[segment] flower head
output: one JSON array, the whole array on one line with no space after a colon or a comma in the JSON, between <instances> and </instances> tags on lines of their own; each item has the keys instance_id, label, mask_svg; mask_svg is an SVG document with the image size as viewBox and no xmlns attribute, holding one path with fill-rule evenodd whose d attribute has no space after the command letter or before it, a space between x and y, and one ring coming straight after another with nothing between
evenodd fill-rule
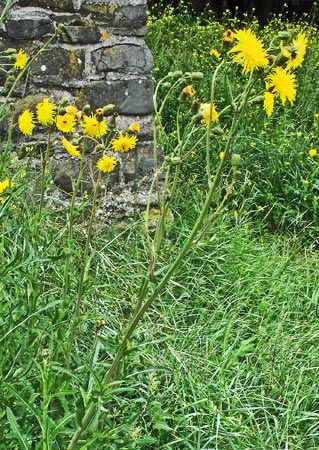
<instances>
[{"instance_id":1,"label":"flower head","mask_svg":"<svg viewBox=\"0 0 319 450\"><path fill-rule=\"evenodd\" d=\"M23 49L20 49L17 55L17 58L15 64L14 63L14 68L19 69L24 69L27 63L28 58L26 54Z\"/></svg>"},{"instance_id":2,"label":"flower head","mask_svg":"<svg viewBox=\"0 0 319 450\"><path fill-rule=\"evenodd\" d=\"M216 111L214 103L211 107L211 103L202 103L200 107L199 113L203 116L201 120L201 123L205 123L208 128L210 122L218 122L219 118L218 116L218 112Z\"/></svg>"},{"instance_id":3,"label":"flower head","mask_svg":"<svg viewBox=\"0 0 319 450\"><path fill-rule=\"evenodd\" d=\"M83 118L83 122L82 126L84 134L93 138L99 138L106 134L107 130L107 126L105 122L103 121L99 121L96 116L97 115L93 115L89 116L84 116Z\"/></svg>"},{"instance_id":4,"label":"flower head","mask_svg":"<svg viewBox=\"0 0 319 450\"><path fill-rule=\"evenodd\" d=\"M140 124L138 122L134 122L130 124L128 128L129 130L129 131L137 133L141 132L140 131Z\"/></svg>"},{"instance_id":5,"label":"flower head","mask_svg":"<svg viewBox=\"0 0 319 450\"><path fill-rule=\"evenodd\" d=\"M308 38L302 33L297 34L297 38L293 40L291 46L290 57L286 67L287 70L293 70L301 66L304 60L308 42Z\"/></svg>"},{"instance_id":6,"label":"flower head","mask_svg":"<svg viewBox=\"0 0 319 450\"><path fill-rule=\"evenodd\" d=\"M117 163L116 159L113 157L111 157L104 155L97 161L97 168L102 172L108 173L114 170L115 167Z\"/></svg>"},{"instance_id":7,"label":"flower head","mask_svg":"<svg viewBox=\"0 0 319 450\"><path fill-rule=\"evenodd\" d=\"M80 120L81 116L82 116L82 112L77 109L74 105L67 105L65 109L67 113L71 114L76 120Z\"/></svg>"},{"instance_id":8,"label":"flower head","mask_svg":"<svg viewBox=\"0 0 319 450\"><path fill-rule=\"evenodd\" d=\"M56 107L55 104L49 101L49 98L44 98L43 101L36 106L37 112L37 118L39 122L43 125L51 125L54 121Z\"/></svg>"},{"instance_id":9,"label":"flower head","mask_svg":"<svg viewBox=\"0 0 319 450\"><path fill-rule=\"evenodd\" d=\"M262 68L268 65L267 53L263 46L263 43L256 36L254 32L249 29L247 30L240 30L234 33L234 37L237 41L237 44L227 53L238 53L233 57L233 61L243 66L242 74L246 74L260 68Z\"/></svg>"},{"instance_id":10,"label":"flower head","mask_svg":"<svg viewBox=\"0 0 319 450\"><path fill-rule=\"evenodd\" d=\"M268 91L266 91L264 95L264 103L263 105L267 115L269 118L272 114L274 109L274 94Z\"/></svg>"},{"instance_id":11,"label":"flower head","mask_svg":"<svg viewBox=\"0 0 319 450\"><path fill-rule=\"evenodd\" d=\"M272 73L267 77L266 82L269 90L271 90L274 94L279 96L281 100L284 106L287 100L292 104L294 103L296 96L296 80L295 75L290 73L286 70L281 67L276 67Z\"/></svg>"},{"instance_id":12,"label":"flower head","mask_svg":"<svg viewBox=\"0 0 319 450\"><path fill-rule=\"evenodd\" d=\"M228 29L224 32L223 37L223 42L233 43L232 42L234 41L234 37L233 33L231 29Z\"/></svg>"},{"instance_id":13,"label":"flower head","mask_svg":"<svg viewBox=\"0 0 319 450\"><path fill-rule=\"evenodd\" d=\"M62 137L62 144L63 146L69 154L70 156L79 157L81 156L81 152L78 150L78 146L75 145L70 142L63 136Z\"/></svg>"},{"instance_id":14,"label":"flower head","mask_svg":"<svg viewBox=\"0 0 319 450\"><path fill-rule=\"evenodd\" d=\"M312 158L316 156L317 154L317 150L313 148L311 149L310 149L308 153L311 158L312 156Z\"/></svg>"},{"instance_id":15,"label":"flower head","mask_svg":"<svg viewBox=\"0 0 319 450\"><path fill-rule=\"evenodd\" d=\"M32 135L33 131L33 130L35 126L33 118L34 118L34 114L28 109L27 109L19 116L18 121L18 125L21 132L25 135Z\"/></svg>"},{"instance_id":16,"label":"flower head","mask_svg":"<svg viewBox=\"0 0 319 450\"><path fill-rule=\"evenodd\" d=\"M130 150L135 148L137 143L137 139L136 136L130 136L126 133L125 135L121 134L120 135L117 139L113 139L112 142L112 146L115 151L120 152L126 152Z\"/></svg>"},{"instance_id":17,"label":"flower head","mask_svg":"<svg viewBox=\"0 0 319 450\"><path fill-rule=\"evenodd\" d=\"M3 180L5 181L0 181L0 202L4 201L5 199L5 198L1 196L6 190L7 188L11 188L15 185L8 179Z\"/></svg>"},{"instance_id":18,"label":"flower head","mask_svg":"<svg viewBox=\"0 0 319 450\"><path fill-rule=\"evenodd\" d=\"M196 93L195 89L193 85L189 85L185 87L182 92L187 96L189 97L193 97Z\"/></svg>"},{"instance_id":19,"label":"flower head","mask_svg":"<svg viewBox=\"0 0 319 450\"><path fill-rule=\"evenodd\" d=\"M69 133L74 132L76 124L75 119L73 115L69 113L66 113L63 115L58 114L56 117L56 126L58 130L63 132L65 133Z\"/></svg>"}]
</instances>

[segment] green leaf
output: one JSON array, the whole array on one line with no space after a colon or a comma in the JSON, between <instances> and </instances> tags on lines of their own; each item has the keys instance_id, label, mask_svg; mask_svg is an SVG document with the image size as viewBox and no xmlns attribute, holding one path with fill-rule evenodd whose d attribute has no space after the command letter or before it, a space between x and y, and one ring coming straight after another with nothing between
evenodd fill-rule
<instances>
[{"instance_id":1,"label":"green leaf","mask_svg":"<svg viewBox=\"0 0 319 450\"><path fill-rule=\"evenodd\" d=\"M20 442L22 444L22 448L28 450L30 449L27 442L26 438L21 431L16 419L12 411L8 406L6 409L8 421L9 421L11 428L15 436Z\"/></svg>"}]
</instances>

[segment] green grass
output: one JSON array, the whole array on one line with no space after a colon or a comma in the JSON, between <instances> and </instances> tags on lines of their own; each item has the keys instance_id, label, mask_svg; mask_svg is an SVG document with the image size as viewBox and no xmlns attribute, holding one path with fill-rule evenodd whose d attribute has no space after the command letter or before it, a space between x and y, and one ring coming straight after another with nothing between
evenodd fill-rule
<instances>
[{"instance_id":1,"label":"green grass","mask_svg":"<svg viewBox=\"0 0 319 450\"><path fill-rule=\"evenodd\" d=\"M111 385L103 383L104 374L110 366L133 313L148 266L149 256L142 215L137 214L134 221L108 228L98 220L95 224L83 289L83 298L71 354L68 348L87 229L87 213L91 198L75 213L72 239L68 236L68 210L47 205L38 224L38 197L29 177L19 178L19 164L11 165L4 154L5 175L14 167L16 186L8 202L0 203L0 450L65 450L91 401L98 405L97 413L78 444L77 449L146 450L315 450L319 448L319 390L317 381L319 333L318 308L319 293L317 239L318 227L313 215L317 210L307 202L306 195L313 196L311 185L317 183L317 161L308 157L308 148L317 144L317 122L313 116L316 97L310 82L317 70L316 56L319 52L312 29L309 61L300 76L300 98L294 107L279 110L273 119L266 121L260 107L255 115L247 115L235 143L235 151L241 154L243 162L236 190L201 242L192 246L174 276L146 314L131 337L117 377ZM215 46L224 27L231 24L226 17L224 25L170 14L150 21L149 44L153 52L158 75L168 69L199 70L204 67L199 50L203 50L204 60L213 40ZM174 218L157 260L156 276L151 283L151 290L156 287L167 267L173 263L201 208L206 189L204 155L195 151L185 167L172 210ZM171 122L176 116L173 97L164 116L172 143L177 139ZM67 299L68 310L62 305L65 261L70 254ZM211 161L217 165L223 142L218 141ZM199 84L199 92L207 98L208 85L205 77ZM281 19L262 33L271 33L282 24ZM190 39L180 41L187 27ZM283 232L289 221L298 225ZM214 66L204 65L207 74Z\"/></svg>"}]
</instances>

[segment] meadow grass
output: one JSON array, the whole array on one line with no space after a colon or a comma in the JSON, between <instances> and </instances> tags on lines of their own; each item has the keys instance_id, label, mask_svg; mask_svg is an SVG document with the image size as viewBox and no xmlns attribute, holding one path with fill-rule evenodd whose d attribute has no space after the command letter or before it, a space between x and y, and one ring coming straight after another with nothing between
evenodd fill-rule
<instances>
[{"instance_id":1,"label":"meadow grass","mask_svg":"<svg viewBox=\"0 0 319 450\"><path fill-rule=\"evenodd\" d=\"M149 237L145 231L144 216L137 213L133 221L109 227L97 220L94 224L82 287L81 306L70 356L70 333L87 235L87 210L91 200L72 211L72 236L69 232L70 218L67 207L53 208L48 193L42 209L40 226L37 215L41 193L30 189L30 181L16 161L16 187L1 208L0 321L0 449L65 450L92 401L97 407L76 448L82 449L253 450L316 450L319 445L318 335L318 259L315 235L318 230L312 219L300 222L300 226L312 228L305 241L301 234L283 233L283 229L267 221L267 204L283 208L288 197L282 197L284 189L294 189L293 180L309 172L316 182L316 160L309 157L307 134L310 128L315 140L314 93L309 83L302 88L303 94L294 107L283 109L266 126L262 108L254 115L245 117L234 150L242 155L241 174L225 207L203 238L191 248L130 337L116 375L108 384L103 382L135 310L149 265ZM192 21L187 14L176 17L170 14L150 21L149 44L154 55L157 72L176 69L203 70L203 60L193 51L198 43L207 46L203 54L217 43L217 37L231 22L226 18L224 24ZM163 273L174 263L202 208L207 189L205 155L194 152L184 167L175 195L177 202L171 205L173 217L156 257L156 271L150 285L155 288ZM177 118L172 97L162 118L172 143L179 138L173 125ZM305 80L316 70L315 55L319 49L312 40L310 61L302 73ZM210 88L204 78L198 90L206 99ZM64 292L66 258L72 257L68 266L68 287ZM220 164L219 146L211 164ZM180 41L187 27L190 39ZM227 177L221 185L221 194L226 185ZM290 200L293 218L296 211ZM189 148L197 141L188 140ZM166 47L162 52L155 44ZM184 45L182 52L175 47ZM188 52L192 48L193 60Z\"/></svg>"}]
</instances>

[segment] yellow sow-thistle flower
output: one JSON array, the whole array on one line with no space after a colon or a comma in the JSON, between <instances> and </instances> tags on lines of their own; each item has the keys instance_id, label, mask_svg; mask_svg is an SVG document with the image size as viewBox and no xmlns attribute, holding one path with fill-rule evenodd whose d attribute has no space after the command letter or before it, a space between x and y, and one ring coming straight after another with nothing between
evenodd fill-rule
<instances>
[{"instance_id":1,"label":"yellow sow-thistle flower","mask_svg":"<svg viewBox=\"0 0 319 450\"><path fill-rule=\"evenodd\" d=\"M266 67L268 63L267 53L263 46L263 44L260 39L257 38L254 32L249 29L247 30L239 30L234 33L234 37L237 41L237 43L232 49L228 51L228 54L237 53L233 58L233 62L237 63L243 66L242 74L246 74L260 68Z\"/></svg>"},{"instance_id":2,"label":"yellow sow-thistle flower","mask_svg":"<svg viewBox=\"0 0 319 450\"><path fill-rule=\"evenodd\" d=\"M128 130L132 132L139 133L140 131L140 126L139 122L134 122L129 125Z\"/></svg>"},{"instance_id":3,"label":"yellow sow-thistle flower","mask_svg":"<svg viewBox=\"0 0 319 450\"><path fill-rule=\"evenodd\" d=\"M58 114L56 117L56 126L58 130L63 132L66 133L71 133L75 131L75 128L76 124L75 119L73 115L69 113L67 113L63 115Z\"/></svg>"},{"instance_id":4,"label":"yellow sow-thistle flower","mask_svg":"<svg viewBox=\"0 0 319 450\"><path fill-rule=\"evenodd\" d=\"M19 69L24 69L27 63L28 57L26 53L25 53L23 49L20 49L17 55L17 57L16 61L14 65L14 68Z\"/></svg>"},{"instance_id":5,"label":"yellow sow-thistle flower","mask_svg":"<svg viewBox=\"0 0 319 450\"><path fill-rule=\"evenodd\" d=\"M5 180L0 182L0 202L2 202L6 199L5 198L1 196L6 190L7 188L11 188L14 187L14 183L9 180L10 179L5 179Z\"/></svg>"},{"instance_id":6,"label":"yellow sow-thistle flower","mask_svg":"<svg viewBox=\"0 0 319 450\"><path fill-rule=\"evenodd\" d=\"M297 34L297 38L293 40L291 46L290 57L286 67L287 70L293 70L301 66L302 66L306 52L308 41L308 39L305 34L301 33Z\"/></svg>"},{"instance_id":7,"label":"yellow sow-thistle flower","mask_svg":"<svg viewBox=\"0 0 319 450\"><path fill-rule=\"evenodd\" d=\"M211 122L218 122L219 118L218 113L216 109L214 103L211 107L211 103L203 103L205 104L201 104L199 112L203 117L201 120L201 123L205 124L208 128L210 120L210 115L211 117Z\"/></svg>"},{"instance_id":8,"label":"yellow sow-thistle flower","mask_svg":"<svg viewBox=\"0 0 319 450\"><path fill-rule=\"evenodd\" d=\"M267 115L269 117L273 114L274 108L274 97L275 97L273 93L266 91L264 95L264 101L263 105Z\"/></svg>"},{"instance_id":9,"label":"yellow sow-thistle flower","mask_svg":"<svg viewBox=\"0 0 319 450\"><path fill-rule=\"evenodd\" d=\"M50 102L49 98L44 98L43 101L36 106L38 123L39 122L43 125L50 125L54 123L55 113L56 107L54 103Z\"/></svg>"},{"instance_id":10,"label":"yellow sow-thistle flower","mask_svg":"<svg viewBox=\"0 0 319 450\"><path fill-rule=\"evenodd\" d=\"M276 67L272 73L266 78L266 83L268 87L274 94L279 96L281 100L283 105L285 105L287 100L292 104L294 103L296 96L296 79L295 75L290 73L286 70L281 67Z\"/></svg>"},{"instance_id":11,"label":"yellow sow-thistle flower","mask_svg":"<svg viewBox=\"0 0 319 450\"><path fill-rule=\"evenodd\" d=\"M28 109L27 109L19 116L18 121L18 126L20 130L24 135L29 136L27 135L32 135L34 127L35 127L34 120L34 114Z\"/></svg>"},{"instance_id":12,"label":"yellow sow-thistle flower","mask_svg":"<svg viewBox=\"0 0 319 450\"><path fill-rule=\"evenodd\" d=\"M317 155L317 150L313 148L308 151L310 152L308 152L310 157L313 158Z\"/></svg>"},{"instance_id":13,"label":"yellow sow-thistle flower","mask_svg":"<svg viewBox=\"0 0 319 450\"><path fill-rule=\"evenodd\" d=\"M67 105L65 109L67 113L71 114L77 121L81 119L82 115L82 112L77 109L74 105Z\"/></svg>"},{"instance_id":14,"label":"yellow sow-thistle flower","mask_svg":"<svg viewBox=\"0 0 319 450\"><path fill-rule=\"evenodd\" d=\"M97 167L99 171L106 173L113 171L117 163L116 159L113 157L111 157L104 155L97 161Z\"/></svg>"},{"instance_id":15,"label":"yellow sow-thistle flower","mask_svg":"<svg viewBox=\"0 0 319 450\"><path fill-rule=\"evenodd\" d=\"M69 154L70 156L79 157L81 156L81 152L78 150L78 146L75 145L70 142L63 136L62 137L62 144L63 146Z\"/></svg>"},{"instance_id":16,"label":"yellow sow-thistle flower","mask_svg":"<svg viewBox=\"0 0 319 450\"><path fill-rule=\"evenodd\" d=\"M135 148L137 143L137 139L136 136L130 136L126 133L125 135L121 134L120 135L117 139L113 139L112 142L112 146L115 151L120 152L126 152Z\"/></svg>"},{"instance_id":17,"label":"yellow sow-thistle flower","mask_svg":"<svg viewBox=\"0 0 319 450\"><path fill-rule=\"evenodd\" d=\"M189 85L185 87L182 92L187 96L189 97L193 97L196 93L196 91L193 85Z\"/></svg>"},{"instance_id":18,"label":"yellow sow-thistle flower","mask_svg":"<svg viewBox=\"0 0 319 450\"><path fill-rule=\"evenodd\" d=\"M103 121L99 121L95 115L90 115L92 116L84 116L83 119L83 125L82 123L83 133L86 135L93 138L99 138L106 134L107 130L107 126L105 122Z\"/></svg>"}]
</instances>

